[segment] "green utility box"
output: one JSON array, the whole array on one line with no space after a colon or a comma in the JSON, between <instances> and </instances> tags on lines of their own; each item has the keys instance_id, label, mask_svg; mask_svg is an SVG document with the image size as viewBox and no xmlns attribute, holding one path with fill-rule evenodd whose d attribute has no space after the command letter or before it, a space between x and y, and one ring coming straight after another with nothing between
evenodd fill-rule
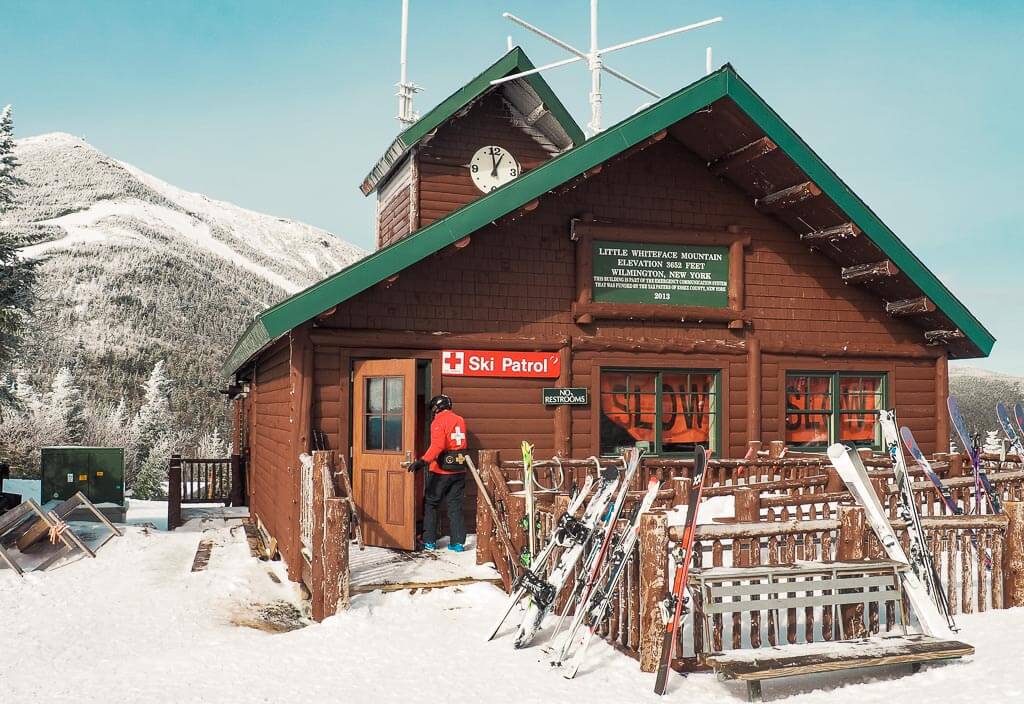
<instances>
[{"instance_id":1,"label":"green utility box","mask_svg":"<svg viewBox=\"0 0 1024 704\"><path fill-rule=\"evenodd\" d=\"M95 504L108 503L124 506L124 448L109 448L65 446L61 447L45 447L41 449L41 466L42 486L41 497L43 502L58 501L69 498L80 491Z\"/></svg>"}]
</instances>

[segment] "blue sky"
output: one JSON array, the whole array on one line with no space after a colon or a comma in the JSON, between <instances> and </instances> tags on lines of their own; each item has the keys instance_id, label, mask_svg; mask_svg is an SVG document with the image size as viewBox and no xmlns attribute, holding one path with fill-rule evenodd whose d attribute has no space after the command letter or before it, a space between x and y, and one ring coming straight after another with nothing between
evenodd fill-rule
<instances>
[{"instance_id":1,"label":"blue sky","mask_svg":"<svg viewBox=\"0 0 1024 704\"><path fill-rule=\"evenodd\" d=\"M13 103L19 136L59 130L81 135L98 148L184 188L323 227L365 248L372 245L373 203L360 195L357 184L396 133L394 84L397 79L399 0L360 2L166 1L0 0L0 104ZM1024 222L1023 151L1018 131L1024 112L1024 2L677 2L602 0L601 43L607 45L720 14L725 23L617 54L613 65L666 94L702 75L705 46L714 46L716 65L728 60L999 338L991 359L971 364L1024 375L1024 318L1017 303L1024 249L1020 242ZM511 11L578 45L587 45L587 1L479 0L411 0L410 77L427 89L416 100L423 112L503 53L509 33L538 64L564 57L560 52L502 19L501 11ZM549 72L548 80L582 125L588 118L586 73L576 65ZM637 92L606 80L606 125L625 117L644 100Z\"/></svg>"}]
</instances>

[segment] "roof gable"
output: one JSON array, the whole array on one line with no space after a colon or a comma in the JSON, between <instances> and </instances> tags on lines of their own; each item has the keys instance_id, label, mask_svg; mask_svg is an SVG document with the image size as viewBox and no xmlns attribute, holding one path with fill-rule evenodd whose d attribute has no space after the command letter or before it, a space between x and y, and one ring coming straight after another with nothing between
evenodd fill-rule
<instances>
[{"instance_id":1,"label":"roof gable","mask_svg":"<svg viewBox=\"0 0 1024 704\"><path fill-rule=\"evenodd\" d=\"M490 84L493 80L536 68L521 48L515 47L478 75L432 109L397 136L360 185L361 191L366 195L372 193L408 151L453 116L486 93L498 89ZM540 74L533 74L503 85L512 100L525 104L540 103L549 113L537 121L537 127L551 133L562 132L571 145L577 146L586 141L583 132Z\"/></svg>"},{"instance_id":2,"label":"roof gable","mask_svg":"<svg viewBox=\"0 0 1024 704\"><path fill-rule=\"evenodd\" d=\"M740 77L728 64L561 155L406 238L371 255L265 311L249 327L231 353L222 371L227 374L234 372L268 342L419 261L517 209L597 165L721 99L728 98L800 168L845 214L964 335L971 352L960 357L987 356L995 341L993 336L905 245L810 148Z\"/></svg>"}]
</instances>

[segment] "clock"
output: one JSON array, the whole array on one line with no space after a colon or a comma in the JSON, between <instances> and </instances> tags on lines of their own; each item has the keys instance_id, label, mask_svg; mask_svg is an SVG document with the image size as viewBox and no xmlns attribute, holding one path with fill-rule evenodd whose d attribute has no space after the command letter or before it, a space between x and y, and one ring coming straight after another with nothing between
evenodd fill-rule
<instances>
[{"instance_id":1,"label":"clock","mask_svg":"<svg viewBox=\"0 0 1024 704\"><path fill-rule=\"evenodd\" d=\"M515 178L520 174L520 166L513 156L505 149L499 146L484 146L475 152L469 164L470 175L477 188L487 194Z\"/></svg>"}]
</instances>

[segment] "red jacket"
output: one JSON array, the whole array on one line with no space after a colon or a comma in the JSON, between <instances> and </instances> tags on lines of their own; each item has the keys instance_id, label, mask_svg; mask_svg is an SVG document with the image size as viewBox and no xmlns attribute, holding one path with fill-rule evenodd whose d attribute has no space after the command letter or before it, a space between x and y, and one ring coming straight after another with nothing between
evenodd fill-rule
<instances>
[{"instance_id":1,"label":"red jacket","mask_svg":"<svg viewBox=\"0 0 1024 704\"><path fill-rule=\"evenodd\" d=\"M461 472L442 470L436 460L443 451L462 450L468 448L467 437L467 427L464 419L452 410L444 410L437 414L430 425L430 445L422 459L430 463L429 471L440 474L457 474Z\"/></svg>"}]
</instances>

